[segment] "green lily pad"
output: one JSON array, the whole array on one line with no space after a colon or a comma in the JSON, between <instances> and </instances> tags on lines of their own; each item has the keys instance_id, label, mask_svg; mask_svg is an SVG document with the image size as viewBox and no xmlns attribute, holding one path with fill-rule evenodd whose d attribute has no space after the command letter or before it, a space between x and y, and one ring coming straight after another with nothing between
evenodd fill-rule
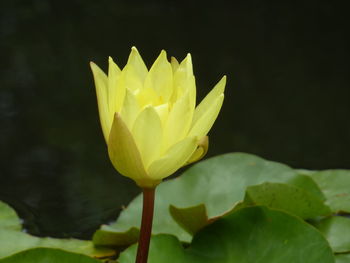
<instances>
[{"instance_id":1,"label":"green lily pad","mask_svg":"<svg viewBox=\"0 0 350 263\"><path fill-rule=\"evenodd\" d=\"M331 207L332 211L336 213L341 212L346 212L350 213L350 170L334 170L318 171L314 172L310 171L303 171L302 169L301 173L308 174L318 185L326 197L327 201L325 202Z\"/></svg>"},{"instance_id":2,"label":"green lily pad","mask_svg":"<svg viewBox=\"0 0 350 263\"><path fill-rule=\"evenodd\" d=\"M350 254L340 254L335 256L336 260L336 263L350 263Z\"/></svg>"},{"instance_id":3,"label":"green lily pad","mask_svg":"<svg viewBox=\"0 0 350 263\"><path fill-rule=\"evenodd\" d=\"M247 205L264 205L269 207L286 211L290 213L298 216L305 219L313 218L319 216L323 216L331 214L331 211L328 206L325 205L322 200L318 198L314 195L308 192L301 188L291 185L279 183L265 183L253 186L249 186L246 191L244 202Z\"/></svg>"},{"instance_id":4,"label":"green lily pad","mask_svg":"<svg viewBox=\"0 0 350 263\"><path fill-rule=\"evenodd\" d=\"M297 187L301 188L305 190L309 193L313 195L317 198L323 201L327 200L326 199L325 195L323 193L320 188L311 177L306 175L300 174L297 175L299 176L294 177L292 180L288 181L288 184L293 185Z\"/></svg>"},{"instance_id":5,"label":"green lily pad","mask_svg":"<svg viewBox=\"0 0 350 263\"><path fill-rule=\"evenodd\" d=\"M1 246L0 253L0 258L6 257L19 252L30 249L39 247L54 248L60 249L77 253L88 255L94 257L104 257L113 255L114 251L107 249L99 249L95 248L92 242L83 240L73 239L60 239L45 237L47 238L36 237L23 232L16 231L4 229L0 229L0 242Z\"/></svg>"},{"instance_id":6,"label":"green lily pad","mask_svg":"<svg viewBox=\"0 0 350 263\"><path fill-rule=\"evenodd\" d=\"M103 225L100 230L96 231L93 237L93 241L95 245L100 246L117 248L122 249L127 246L134 243L138 241L139 233L140 231L138 227L132 227L124 231L121 226L119 231L118 229L117 229L112 226L113 227L111 227L107 225Z\"/></svg>"},{"instance_id":7,"label":"green lily pad","mask_svg":"<svg viewBox=\"0 0 350 263\"><path fill-rule=\"evenodd\" d=\"M325 236L330 244L334 252L339 253L350 252L350 219L345 217L339 216L335 216L324 219L314 225L325 235Z\"/></svg>"},{"instance_id":8,"label":"green lily pad","mask_svg":"<svg viewBox=\"0 0 350 263\"><path fill-rule=\"evenodd\" d=\"M0 260L0 263L64 263L102 263L99 260L93 259L87 256L64 251L58 249L42 248L35 248L37 249L32 249L24 251L9 257Z\"/></svg>"},{"instance_id":9,"label":"green lily pad","mask_svg":"<svg viewBox=\"0 0 350 263\"><path fill-rule=\"evenodd\" d=\"M104 257L116 254L113 250L105 248L95 248L92 242L83 240L73 239L60 239L45 237L47 238L36 237L26 233L21 230L20 220L14 210L4 203L0 202L0 258L8 257L9 256L25 250L41 247L62 249L68 251L87 255L93 257Z\"/></svg>"},{"instance_id":10,"label":"green lily pad","mask_svg":"<svg viewBox=\"0 0 350 263\"><path fill-rule=\"evenodd\" d=\"M149 263L159 263L168 262L170 258L172 263L207 263L205 262L226 263L236 262L243 263L276 263L286 262L301 263L335 263L333 253L328 243L320 232L302 220L296 217L281 211L270 209L266 207L246 207L234 212L219 219L212 224L203 229L195 235L192 242L188 248L184 249L179 241L176 237L168 235L160 235L152 237L149 258ZM133 245L121 254L118 261L121 263L134 263L136 252L136 245Z\"/></svg>"},{"instance_id":11,"label":"green lily pad","mask_svg":"<svg viewBox=\"0 0 350 263\"><path fill-rule=\"evenodd\" d=\"M3 228L17 230L21 230L22 226L21 225L21 221L18 217L15 211L9 206L7 204L0 201L0 229Z\"/></svg>"},{"instance_id":12,"label":"green lily pad","mask_svg":"<svg viewBox=\"0 0 350 263\"><path fill-rule=\"evenodd\" d=\"M302 175L298 175L294 170L287 166L279 163L268 161L253 155L241 153L232 153L211 158L201 162L193 166L186 171L178 178L164 182L159 185L156 191L155 212L153 228L153 234L158 234L165 233L174 235L184 242L190 242L193 236L174 221L169 211L169 206L171 205L177 208L184 208L195 207L203 204L205 206L208 218L214 218L222 215L233 208L236 203L243 200L246 187L266 182L274 182L289 183L304 187L316 196L323 196L316 184L309 177ZM116 222L109 225L103 225L95 234L93 238L93 242L98 245L113 246L122 246L129 245L137 241L137 235L134 235L139 228L140 224L142 207L142 196L138 195L120 215ZM134 236L127 236L131 231Z\"/></svg>"},{"instance_id":13,"label":"green lily pad","mask_svg":"<svg viewBox=\"0 0 350 263\"><path fill-rule=\"evenodd\" d=\"M218 219L220 217L210 218L209 219L206 208L204 204L199 204L201 205L185 208L178 208L172 205L170 205L169 210L171 215L176 222L185 230L190 234L193 235L199 231L199 230Z\"/></svg>"}]
</instances>

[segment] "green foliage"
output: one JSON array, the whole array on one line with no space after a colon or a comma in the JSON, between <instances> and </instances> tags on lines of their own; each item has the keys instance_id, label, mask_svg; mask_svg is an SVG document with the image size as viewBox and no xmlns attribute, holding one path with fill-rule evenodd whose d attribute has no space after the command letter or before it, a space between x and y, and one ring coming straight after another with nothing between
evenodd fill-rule
<instances>
[{"instance_id":1,"label":"green foliage","mask_svg":"<svg viewBox=\"0 0 350 263\"><path fill-rule=\"evenodd\" d=\"M104 248L100 249L95 248L91 241L86 241L74 239L39 238L28 234L22 231L21 227L20 220L14 210L4 203L0 202L0 259L6 257L7 257L22 251L35 248L55 248L91 256L99 257L109 256L115 254L112 250Z\"/></svg>"},{"instance_id":2,"label":"green foliage","mask_svg":"<svg viewBox=\"0 0 350 263\"><path fill-rule=\"evenodd\" d=\"M261 158L251 155L242 153L235 153L218 156L201 162L193 166L186 171L178 178L164 182L158 186L156 193L155 214L153 228L153 234L159 234L163 233L175 235L183 242L190 242L192 237L189 233L180 227L172 217L169 208L170 205L180 208L185 208L194 207L203 204L205 207L209 218L214 218L222 215L231 210L237 202L243 200L246 187L248 186L260 184L264 182L271 182L288 183L306 188L315 195L322 196L316 184L311 180L302 175L298 175L294 170L282 164L265 160ZM142 196L138 196L120 215L116 222L110 225L104 225L95 233L93 240L96 245L120 246L129 245L137 240L137 235L134 235L134 239L126 234L133 233L139 228L142 208Z\"/></svg>"},{"instance_id":3,"label":"green foliage","mask_svg":"<svg viewBox=\"0 0 350 263\"><path fill-rule=\"evenodd\" d=\"M350 211L350 171L342 170L312 171L298 170L248 154L233 153L219 156L201 162L191 167L178 178L161 183L156 192L155 217L149 263L168 262L182 262L186 263L207 262L229 263L233 262L248 263L273 263L286 262L297 263L301 262L314 263L350 263L350 218L346 217ZM121 263L134 262L142 208L142 196L137 196L114 223L102 226L93 237L94 242L71 239L39 238L23 232L20 220L12 208L0 201L0 263L23 262L79 262L83 263L101 262L101 258L111 259L115 252L112 248L118 249L128 247L117 260ZM99 246L98 250L94 244Z\"/></svg>"},{"instance_id":4,"label":"green foliage","mask_svg":"<svg viewBox=\"0 0 350 263\"><path fill-rule=\"evenodd\" d=\"M320 216L330 215L331 212L328 206L325 205L322 200L315 196L311 193L301 188L292 185L277 183L263 183L263 184L247 187L246 194L243 203L247 205L266 205L266 206L287 211L304 219L312 218Z\"/></svg>"},{"instance_id":5,"label":"green foliage","mask_svg":"<svg viewBox=\"0 0 350 263\"><path fill-rule=\"evenodd\" d=\"M322 191L325 195L327 200L326 203L331 207L332 211L336 213L341 212L345 212L350 213L350 170L327 170L325 171L311 172L309 174L313 180L317 183Z\"/></svg>"},{"instance_id":6,"label":"green foliage","mask_svg":"<svg viewBox=\"0 0 350 263\"><path fill-rule=\"evenodd\" d=\"M191 207L183 208L178 208L172 205L169 206L169 211L173 219L185 230L190 234L193 235L201 229L213 221L215 221L215 218L208 218L207 212L206 208L204 204L199 204L201 205Z\"/></svg>"},{"instance_id":7,"label":"green foliage","mask_svg":"<svg viewBox=\"0 0 350 263\"><path fill-rule=\"evenodd\" d=\"M7 258L0 260L1 263L64 263L99 263L99 260L93 259L87 256L73 253L57 249L43 248L35 248L37 249L32 249L24 251Z\"/></svg>"},{"instance_id":8,"label":"green foliage","mask_svg":"<svg viewBox=\"0 0 350 263\"><path fill-rule=\"evenodd\" d=\"M339 216L333 216L324 219L316 223L315 225L325 236L328 240L334 252L339 253L350 253L350 218L343 217Z\"/></svg>"},{"instance_id":9,"label":"green foliage","mask_svg":"<svg viewBox=\"0 0 350 263\"><path fill-rule=\"evenodd\" d=\"M336 260L335 262L338 263L350 263L350 254L340 254L335 256Z\"/></svg>"},{"instance_id":10,"label":"green foliage","mask_svg":"<svg viewBox=\"0 0 350 263\"><path fill-rule=\"evenodd\" d=\"M0 201L0 229L7 229L16 231L20 231L22 227L21 226L21 221L18 217L16 213L11 207L4 203Z\"/></svg>"},{"instance_id":11,"label":"green foliage","mask_svg":"<svg viewBox=\"0 0 350 263\"><path fill-rule=\"evenodd\" d=\"M296 217L280 211L269 209L265 207L248 207L233 212L223 217L196 234L191 244L188 248L184 249L178 240L172 236L166 235L155 236L152 240L150 254L149 263L160 263L167 262L170 257L172 263L190 263L202 262L229 263L233 262L248 263L282 263L286 262L301 263L330 263L334 262L333 253L324 237L314 228ZM133 263L135 258L136 246L132 246L120 255L119 263Z\"/></svg>"}]
</instances>

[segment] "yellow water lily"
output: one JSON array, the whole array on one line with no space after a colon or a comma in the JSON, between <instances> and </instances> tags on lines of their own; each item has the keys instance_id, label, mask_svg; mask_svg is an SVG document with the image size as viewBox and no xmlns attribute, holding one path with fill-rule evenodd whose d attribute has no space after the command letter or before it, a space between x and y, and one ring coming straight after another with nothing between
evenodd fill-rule
<instances>
[{"instance_id":1,"label":"yellow water lily","mask_svg":"<svg viewBox=\"0 0 350 263\"><path fill-rule=\"evenodd\" d=\"M108 76L95 64L91 61L91 66L95 82L100 120L110 159L115 168L123 175L132 179L142 188L153 188L164 179L186 164L196 161L203 157L207 151L208 145L208 137L206 136L217 117L223 102L226 77L222 78L196 108L196 91L195 78L193 74L192 63L190 54L180 63L174 58L169 62L165 51L162 51L150 69L148 70L137 49L133 46L126 66L121 70L110 56L109 61Z\"/></svg>"}]
</instances>

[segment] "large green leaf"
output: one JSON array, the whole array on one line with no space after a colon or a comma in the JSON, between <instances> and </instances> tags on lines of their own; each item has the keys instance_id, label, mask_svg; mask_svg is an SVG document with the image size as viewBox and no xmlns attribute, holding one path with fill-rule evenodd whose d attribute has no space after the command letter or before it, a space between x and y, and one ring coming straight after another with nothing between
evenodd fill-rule
<instances>
[{"instance_id":1,"label":"large green leaf","mask_svg":"<svg viewBox=\"0 0 350 263\"><path fill-rule=\"evenodd\" d=\"M350 263L350 254L340 254L335 256L336 260L336 263Z\"/></svg>"},{"instance_id":2,"label":"large green leaf","mask_svg":"<svg viewBox=\"0 0 350 263\"><path fill-rule=\"evenodd\" d=\"M33 236L26 233L21 230L20 220L14 210L4 203L0 202L0 258L3 258L25 250L41 247L52 248L57 248L94 257L101 257L113 255L115 251L108 249L96 249L91 241L87 241L75 239L70 239L42 238Z\"/></svg>"},{"instance_id":3,"label":"large green leaf","mask_svg":"<svg viewBox=\"0 0 350 263\"><path fill-rule=\"evenodd\" d=\"M6 257L13 254L26 250L34 248L44 247L49 248L56 248L77 253L79 253L95 257L102 257L106 256L113 255L113 251L106 249L96 249L91 241L80 240L76 239L69 239L43 238L33 236L23 232L16 231L4 229L0 229L0 242L1 246L0 251L0 258Z\"/></svg>"},{"instance_id":4,"label":"large green leaf","mask_svg":"<svg viewBox=\"0 0 350 263\"><path fill-rule=\"evenodd\" d=\"M330 215L331 211L329 207L324 204L324 197L301 188L294 185L278 183L263 183L261 184L247 187L246 193L243 202L238 203L233 209L236 210L246 206L259 205L264 205L271 208L280 209L305 219L321 216ZM184 229L192 235L205 226L217 220L220 216L210 218L208 217L205 205L202 204L197 206L185 208L178 208L170 204L170 212L175 221ZM230 213L230 210L225 213Z\"/></svg>"},{"instance_id":5,"label":"large green leaf","mask_svg":"<svg viewBox=\"0 0 350 263\"><path fill-rule=\"evenodd\" d=\"M256 205L265 205L269 207L283 210L298 216L305 219L328 215L331 213L329 207L324 204L323 201L304 189L291 185L279 183L264 183L262 184L253 186L249 186L246 191L244 202L247 205L255 204Z\"/></svg>"},{"instance_id":6,"label":"large green leaf","mask_svg":"<svg viewBox=\"0 0 350 263\"><path fill-rule=\"evenodd\" d=\"M101 263L101 261L94 259L84 255L81 255L57 249L43 248L37 248L35 249L27 250L6 258L0 260L0 263Z\"/></svg>"},{"instance_id":7,"label":"large green leaf","mask_svg":"<svg viewBox=\"0 0 350 263\"><path fill-rule=\"evenodd\" d=\"M196 234L191 244L188 248L184 249L178 239L173 236L165 235L154 236L151 243L149 263L158 263L169 262L169 258L172 263L213 263L280 263L284 262L289 263L334 263L334 258L333 253L329 245L321 233L313 227L296 217L281 211L269 209L265 207L247 207L236 211L219 219ZM136 245L133 245L121 254L119 261L121 263L133 263L135 259L136 249Z\"/></svg>"},{"instance_id":8,"label":"large green leaf","mask_svg":"<svg viewBox=\"0 0 350 263\"><path fill-rule=\"evenodd\" d=\"M185 230L192 235L196 233L202 228L219 218L220 217L210 218L209 219L206 208L204 204L201 204L196 206L184 208L178 208L172 205L170 205L169 210L171 215L176 222Z\"/></svg>"},{"instance_id":9,"label":"large green leaf","mask_svg":"<svg viewBox=\"0 0 350 263\"><path fill-rule=\"evenodd\" d=\"M297 175L294 170L282 164L265 160L256 156L242 153L233 153L219 156L201 162L193 166L176 179L167 181L159 185L156 192L155 215L153 230L154 234L166 233L175 235L182 241L187 242L191 241L192 235L179 226L171 216L169 209L170 205L177 208L185 208L194 207L193 211L194 215L201 208L198 206L204 205L209 219L220 216L231 210L236 203L242 200L247 186L259 184L265 182L287 182L305 188L311 193L318 197L322 198L322 194L315 183L309 177L301 175ZM109 225L104 225L95 234L93 240L96 245L120 246L127 245L137 241L138 229L140 224L142 207L142 197L138 195L120 215L117 221ZM191 210L187 210L187 215L191 216ZM192 226L194 230L198 228L197 226ZM198 222L203 223L204 218Z\"/></svg>"},{"instance_id":10,"label":"large green leaf","mask_svg":"<svg viewBox=\"0 0 350 263\"><path fill-rule=\"evenodd\" d=\"M335 216L326 218L315 224L316 227L324 234L331 246L334 252L339 253L350 252L350 219L345 217L339 216Z\"/></svg>"},{"instance_id":11,"label":"large green leaf","mask_svg":"<svg viewBox=\"0 0 350 263\"><path fill-rule=\"evenodd\" d=\"M321 189L326 197L327 201L326 202L331 208L333 212L346 212L350 213L350 170L330 170L313 172L311 171L303 171L303 170L299 173L305 173L312 177L314 181L318 184Z\"/></svg>"},{"instance_id":12,"label":"large green leaf","mask_svg":"<svg viewBox=\"0 0 350 263\"><path fill-rule=\"evenodd\" d=\"M3 228L17 230L21 230L22 226L21 225L21 221L18 217L16 213L11 207L4 203L0 201L0 229Z\"/></svg>"}]
</instances>

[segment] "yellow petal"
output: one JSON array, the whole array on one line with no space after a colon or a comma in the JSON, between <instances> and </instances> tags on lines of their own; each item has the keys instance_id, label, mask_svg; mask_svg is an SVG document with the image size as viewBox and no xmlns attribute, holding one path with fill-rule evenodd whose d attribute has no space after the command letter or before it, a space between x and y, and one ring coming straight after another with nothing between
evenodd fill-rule
<instances>
[{"instance_id":1,"label":"yellow petal","mask_svg":"<svg viewBox=\"0 0 350 263\"><path fill-rule=\"evenodd\" d=\"M177 74L186 74L187 77L192 76L193 74L192 60L191 55L189 52L186 57L180 64L177 70Z\"/></svg>"},{"instance_id":2,"label":"yellow petal","mask_svg":"<svg viewBox=\"0 0 350 263\"><path fill-rule=\"evenodd\" d=\"M124 86L125 89L128 89L132 91L137 92L143 89L143 80L141 79L132 65L126 65L122 71L120 79L120 85Z\"/></svg>"},{"instance_id":3,"label":"yellow petal","mask_svg":"<svg viewBox=\"0 0 350 263\"><path fill-rule=\"evenodd\" d=\"M191 106L195 111L196 101L196 89L195 78L192 74L192 76L190 76L187 82L187 87L186 89L189 93Z\"/></svg>"},{"instance_id":4,"label":"yellow petal","mask_svg":"<svg viewBox=\"0 0 350 263\"><path fill-rule=\"evenodd\" d=\"M129 56L127 64L131 65L133 66L140 77L140 78L144 80L148 72L147 68L141 56L136 48L137 47L132 47L131 52Z\"/></svg>"},{"instance_id":5,"label":"yellow petal","mask_svg":"<svg viewBox=\"0 0 350 263\"><path fill-rule=\"evenodd\" d=\"M191 106L192 104L194 108L196 104L196 90L195 77L192 75L187 78L187 79L183 81L180 88L176 89L174 89L174 95L176 95L177 96L173 96L172 99L177 98L175 100L171 100L173 103L180 99L184 94L188 92L190 97L191 102Z\"/></svg>"},{"instance_id":6,"label":"yellow petal","mask_svg":"<svg viewBox=\"0 0 350 263\"><path fill-rule=\"evenodd\" d=\"M138 92L136 96L139 104L141 108L142 108L147 105L157 105L161 103L161 102L157 93L151 88L145 88Z\"/></svg>"},{"instance_id":7,"label":"yellow petal","mask_svg":"<svg viewBox=\"0 0 350 263\"><path fill-rule=\"evenodd\" d=\"M175 57L171 57L171 64L173 72L174 73L175 73L179 66L179 63Z\"/></svg>"},{"instance_id":8,"label":"yellow petal","mask_svg":"<svg viewBox=\"0 0 350 263\"><path fill-rule=\"evenodd\" d=\"M183 97L174 104L170 112L165 126L164 133L164 138L163 151L168 149L172 145L181 140L186 136L189 130L191 125L194 108L193 104L191 102L191 97L188 91Z\"/></svg>"},{"instance_id":9,"label":"yellow petal","mask_svg":"<svg viewBox=\"0 0 350 263\"><path fill-rule=\"evenodd\" d=\"M181 141L176 144L169 149L164 157L160 159L153 162L149 167L147 171L149 176L150 177L155 180L160 180L172 174L177 170L182 167L191 156L195 150L197 146L197 137L188 137Z\"/></svg>"},{"instance_id":10,"label":"yellow petal","mask_svg":"<svg viewBox=\"0 0 350 263\"><path fill-rule=\"evenodd\" d=\"M108 151L110 159L112 163L119 173L134 180L140 187L152 187L160 183L156 180L152 180L148 177L145 169L143 165L140 153L133 138L131 133L122 119L120 114L116 113L114 119L111 130L108 143Z\"/></svg>"},{"instance_id":11,"label":"yellow petal","mask_svg":"<svg viewBox=\"0 0 350 263\"><path fill-rule=\"evenodd\" d=\"M169 110L169 104L167 103L163 104L162 104L154 107L158 114L160 118L162 123L162 127L164 128L166 124L167 118L168 120Z\"/></svg>"},{"instance_id":12,"label":"yellow petal","mask_svg":"<svg viewBox=\"0 0 350 263\"><path fill-rule=\"evenodd\" d=\"M173 79L173 74L171 64L168 62L166 53L163 49L160 54L152 66L149 72L146 77L144 85L145 89L150 88L156 91L159 97L160 96L163 103L168 101L172 93Z\"/></svg>"},{"instance_id":13,"label":"yellow petal","mask_svg":"<svg viewBox=\"0 0 350 263\"><path fill-rule=\"evenodd\" d=\"M174 87L173 95L171 99L171 101L175 101L179 99L178 98L182 96L191 85L194 79L193 76L192 61L191 56L192 55L188 54L185 59L181 62L176 71L174 74L174 80L173 89Z\"/></svg>"},{"instance_id":14,"label":"yellow petal","mask_svg":"<svg viewBox=\"0 0 350 263\"><path fill-rule=\"evenodd\" d=\"M120 77L121 71L111 57L109 57L109 61L108 82L108 96L109 110L111 115L112 113L112 119L115 112L119 112L121 108L124 99L125 93L125 89L124 85L120 85Z\"/></svg>"},{"instance_id":15,"label":"yellow petal","mask_svg":"<svg viewBox=\"0 0 350 263\"><path fill-rule=\"evenodd\" d=\"M126 89L126 92L125 97L121 111L121 116L129 129L131 130L134 122L141 109L135 96L131 90Z\"/></svg>"},{"instance_id":16,"label":"yellow petal","mask_svg":"<svg viewBox=\"0 0 350 263\"><path fill-rule=\"evenodd\" d=\"M147 106L137 117L133 126L132 133L139 150L141 154L144 165L146 168L154 159L159 157L162 143L162 126L161 121L155 109L151 106Z\"/></svg>"},{"instance_id":17,"label":"yellow petal","mask_svg":"<svg viewBox=\"0 0 350 263\"><path fill-rule=\"evenodd\" d=\"M194 113L192 126L193 125L196 125L195 124L214 102L224 91L226 83L226 76L224 76L207 95L196 108Z\"/></svg>"},{"instance_id":18,"label":"yellow petal","mask_svg":"<svg viewBox=\"0 0 350 263\"><path fill-rule=\"evenodd\" d=\"M107 90L108 80L106 75L95 63L91 62L90 61L90 65L94 78L95 86L96 90L98 106L99 111L100 121L102 128L103 133L106 143L108 142L108 138L112 120L109 114L108 103L108 97Z\"/></svg>"},{"instance_id":19,"label":"yellow petal","mask_svg":"<svg viewBox=\"0 0 350 263\"><path fill-rule=\"evenodd\" d=\"M218 115L222 105L224 97L224 94L220 94L208 109L204 112L191 129L189 133L189 136L196 136L200 138L204 136L208 133L215 121Z\"/></svg>"},{"instance_id":20,"label":"yellow petal","mask_svg":"<svg viewBox=\"0 0 350 263\"><path fill-rule=\"evenodd\" d=\"M124 69L127 73L127 77L126 75L127 82L129 81L134 82L139 82L143 85L145 79L148 72L147 68L145 64L136 47L132 47L131 52L129 56L127 64L123 70L124 72ZM133 85L128 85L127 87L132 90L134 90L139 87L133 87ZM127 84L125 85L130 84L130 83L125 83Z\"/></svg>"},{"instance_id":21,"label":"yellow petal","mask_svg":"<svg viewBox=\"0 0 350 263\"><path fill-rule=\"evenodd\" d=\"M209 140L208 136L204 136L198 143L198 147L186 163L186 165L197 161L203 158L206 154L208 150L209 144Z\"/></svg>"}]
</instances>

